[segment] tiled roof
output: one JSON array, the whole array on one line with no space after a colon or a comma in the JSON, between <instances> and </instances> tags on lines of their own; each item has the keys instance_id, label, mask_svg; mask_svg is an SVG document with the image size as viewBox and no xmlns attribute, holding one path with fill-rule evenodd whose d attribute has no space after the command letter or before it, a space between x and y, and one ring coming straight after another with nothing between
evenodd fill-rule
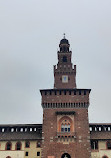
<instances>
[{"instance_id":1,"label":"tiled roof","mask_svg":"<svg viewBox=\"0 0 111 158\"><path fill-rule=\"evenodd\" d=\"M90 129L90 133L91 139L95 139L102 140L110 139L111 141L111 123L93 123L89 124Z\"/></svg>"},{"instance_id":2,"label":"tiled roof","mask_svg":"<svg viewBox=\"0 0 111 158\"><path fill-rule=\"evenodd\" d=\"M3 140L1 141L6 140L11 140L9 141L14 140L36 140L41 139L41 134L39 134L36 132L12 132L14 133L10 132L3 132L5 133L0 133L0 140Z\"/></svg>"},{"instance_id":3,"label":"tiled roof","mask_svg":"<svg viewBox=\"0 0 111 158\"><path fill-rule=\"evenodd\" d=\"M92 139L105 140L111 140L111 132L105 131L100 131L102 132L95 131L97 132L91 132L90 137Z\"/></svg>"},{"instance_id":4,"label":"tiled roof","mask_svg":"<svg viewBox=\"0 0 111 158\"><path fill-rule=\"evenodd\" d=\"M6 140L34 140L41 139L42 135L42 124L8 124L10 125L6 124L8 125L3 124L5 125L0 125L0 140L3 140L1 141Z\"/></svg>"}]
</instances>

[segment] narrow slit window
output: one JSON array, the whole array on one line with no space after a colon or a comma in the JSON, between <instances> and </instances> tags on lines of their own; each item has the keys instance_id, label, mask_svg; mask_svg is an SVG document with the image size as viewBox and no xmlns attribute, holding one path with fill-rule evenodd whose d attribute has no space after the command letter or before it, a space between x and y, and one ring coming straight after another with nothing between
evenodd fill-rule
<instances>
[{"instance_id":1,"label":"narrow slit window","mask_svg":"<svg viewBox=\"0 0 111 158\"><path fill-rule=\"evenodd\" d=\"M37 152L37 156L40 156L40 152Z\"/></svg>"}]
</instances>

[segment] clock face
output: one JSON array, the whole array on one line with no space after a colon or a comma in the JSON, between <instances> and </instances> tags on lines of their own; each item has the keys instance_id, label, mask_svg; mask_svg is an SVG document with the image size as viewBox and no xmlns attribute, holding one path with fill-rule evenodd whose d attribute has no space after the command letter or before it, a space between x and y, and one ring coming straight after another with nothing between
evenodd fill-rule
<instances>
[{"instance_id":1,"label":"clock face","mask_svg":"<svg viewBox=\"0 0 111 158\"><path fill-rule=\"evenodd\" d=\"M68 83L68 76L67 75L63 75L62 78L62 82L64 83Z\"/></svg>"}]
</instances>

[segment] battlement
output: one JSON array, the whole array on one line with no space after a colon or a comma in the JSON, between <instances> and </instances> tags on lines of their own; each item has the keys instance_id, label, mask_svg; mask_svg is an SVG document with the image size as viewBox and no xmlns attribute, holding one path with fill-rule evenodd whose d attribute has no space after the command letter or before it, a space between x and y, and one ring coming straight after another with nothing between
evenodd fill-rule
<instances>
[{"instance_id":1,"label":"battlement","mask_svg":"<svg viewBox=\"0 0 111 158\"><path fill-rule=\"evenodd\" d=\"M90 132L111 132L111 123L107 124L108 123L104 124L100 123L102 124L93 124L93 123L89 125L90 129Z\"/></svg>"}]
</instances>

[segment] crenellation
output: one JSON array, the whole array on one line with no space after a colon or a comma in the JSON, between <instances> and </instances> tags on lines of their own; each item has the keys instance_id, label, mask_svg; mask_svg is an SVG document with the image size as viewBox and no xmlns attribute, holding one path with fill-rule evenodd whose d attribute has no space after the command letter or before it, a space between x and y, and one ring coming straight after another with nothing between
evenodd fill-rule
<instances>
[{"instance_id":1,"label":"crenellation","mask_svg":"<svg viewBox=\"0 0 111 158\"><path fill-rule=\"evenodd\" d=\"M91 124L90 125L90 132L94 131L97 132L95 131L104 132L106 131L109 132L107 131L111 132L111 124L96 124L98 125L94 124L95 125Z\"/></svg>"},{"instance_id":2,"label":"crenellation","mask_svg":"<svg viewBox=\"0 0 111 158\"><path fill-rule=\"evenodd\" d=\"M24 158L28 157L33 158L67 158L111 158L111 124L105 124L93 123L89 124L88 116L89 98L90 93L91 89L80 89L76 88L76 65L73 65L71 61L72 51L70 51L70 45L64 34L64 38L60 42L60 51L58 51L58 63L54 67L54 89L46 89L40 90L41 96L42 98L41 105L43 109L43 124L19 124L11 125L13 124L5 125L0 125L0 158Z\"/></svg>"}]
</instances>

